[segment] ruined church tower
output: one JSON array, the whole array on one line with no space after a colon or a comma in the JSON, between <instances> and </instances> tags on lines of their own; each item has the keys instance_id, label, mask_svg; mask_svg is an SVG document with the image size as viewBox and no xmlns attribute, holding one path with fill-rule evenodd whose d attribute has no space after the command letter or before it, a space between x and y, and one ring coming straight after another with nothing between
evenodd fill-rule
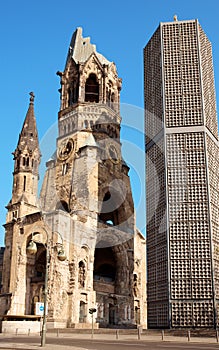
<instances>
[{"instance_id":1,"label":"ruined church tower","mask_svg":"<svg viewBox=\"0 0 219 350\"><path fill-rule=\"evenodd\" d=\"M4 312L10 314L30 314L35 312L35 303L43 300L45 273L46 249L50 249L50 257L48 287L48 322L51 327L89 327L91 323L90 308L96 308L95 320L101 326L119 325L123 326L146 325L146 276L145 239L136 228L133 202L129 176L129 168L122 158L120 136L120 94L122 82L117 73L116 66L96 51L96 46L90 43L90 38L83 38L81 28L77 28L72 37L64 70L57 73L60 78L60 110L58 114L58 126L57 149L53 156L48 160L39 200L36 193L39 161L40 157L35 120L32 124L32 129L24 124L18 145L23 145L15 151L15 184L13 189L12 202L22 195L30 208L27 212L18 213L15 221L12 216L8 216L6 228L10 226L10 230L18 232L14 243L17 248L12 268L17 281L11 288L5 287L4 293L8 295ZM61 238L66 252L67 260L61 262L56 259ZM33 256L27 254L26 248L31 239L37 243L37 253ZM26 120L33 119L33 95L32 95ZM25 137L32 135L35 151L29 152L28 143ZM8 250L6 246L4 269L7 276ZM21 293L19 286L22 282L25 293ZM22 165L22 174L16 169Z\"/></svg>"}]
</instances>

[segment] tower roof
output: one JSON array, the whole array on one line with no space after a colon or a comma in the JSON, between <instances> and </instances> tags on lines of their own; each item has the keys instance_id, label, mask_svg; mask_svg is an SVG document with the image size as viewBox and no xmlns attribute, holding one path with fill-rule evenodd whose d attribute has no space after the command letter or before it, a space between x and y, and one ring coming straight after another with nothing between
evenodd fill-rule
<instances>
[{"instance_id":1,"label":"tower roof","mask_svg":"<svg viewBox=\"0 0 219 350\"><path fill-rule=\"evenodd\" d=\"M82 33L82 28L78 27L74 33L73 33L70 45L69 50L67 61L71 58L77 63L85 63L92 53L95 53L99 60L100 60L101 64L110 64L110 60L109 62L103 55L99 54L96 50L96 45L90 43L90 37L83 38Z\"/></svg>"},{"instance_id":2,"label":"tower roof","mask_svg":"<svg viewBox=\"0 0 219 350\"><path fill-rule=\"evenodd\" d=\"M22 150L26 148L26 146L29 150L33 150L36 149L39 145L38 138L38 134L36 125L36 121L34 111L34 97L35 97L33 92L30 92L30 101L28 110L22 127L21 134L20 132L17 148L20 150Z\"/></svg>"}]
</instances>

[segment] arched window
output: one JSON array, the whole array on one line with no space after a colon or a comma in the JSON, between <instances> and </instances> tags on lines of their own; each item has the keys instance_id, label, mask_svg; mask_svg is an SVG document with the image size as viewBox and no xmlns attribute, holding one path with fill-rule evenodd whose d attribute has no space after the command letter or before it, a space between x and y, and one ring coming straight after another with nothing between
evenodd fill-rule
<instances>
[{"instance_id":1,"label":"arched window","mask_svg":"<svg viewBox=\"0 0 219 350\"><path fill-rule=\"evenodd\" d=\"M73 103L76 103L78 99L78 83L79 82L75 81L73 83Z\"/></svg>"},{"instance_id":2,"label":"arched window","mask_svg":"<svg viewBox=\"0 0 219 350\"><path fill-rule=\"evenodd\" d=\"M107 102L107 103L110 107L111 103L112 91L112 87L113 85L111 81L109 81L106 94Z\"/></svg>"},{"instance_id":3,"label":"arched window","mask_svg":"<svg viewBox=\"0 0 219 350\"><path fill-rule=\"evenodd\" d=\"M73 103L73 95L72 88L69 88L68 91L68 106L71 106Z\"/></svg>"},{"instance_id":4,"label":"arched window","mask_svg":"<svg viewBox=\"0 0 219 350\"><path fill-rule=\"evenodd\" d=\"M23 181L23 191L27 190L26 189L26 176L24 176Z\"/></svg>"},{"instance_id":5,"label":"arched window","mask_svg":"<svg viewBox=\"0 0 219 350\"><path fill-rule=\"evenodd\" d=\"M133 288L134 296L137 297L138 297L139 292L138 287L138 277L136 273L134 273L133 276Z\"/></svg>"},{"instance_id":6,"label":"arched window","mask_svg":"<svg viewBox=\"0 0 219 350\"><path fill-rule=\"evenodd\" d=\"M85 102L94 102L98 103L99 101L99 86L96 75L91 73L86 81L85 88Z\"/></svg>"},{"instance_id":7,"label":"arched window","mask_svg":"<svg viewBox=\"0 0 219 350\"><path fill-rule=\"evenodd\" d=\"M62 166L62 176L66 175L68 170L68 163L63 163Z\"/></svg>"},{"instance_id":8,"label":"arched window","mask_svg":"<svg viewBox=\"0 0 219 350\"><path fill-rule=\"evenodd\" d=\"M99 215L99 220L107 224L112 226L117 224L117 208L115 200L109 191L104 195L101 211Z\"/></svg>"},{"instance_id":9,"label":"arched window","mask_svg":"<svg viewBox=\"0 0 219 350\"><path fill-rule=\"evenodd\" d=\"M73 81L71 85L68 90L68 106L70 106L77 102L78 96L78 85L77 81Z\"/></svg>"},{"instance_id":10,"label":"arched window","mask_svg":"<svg viewBox=\"0 0 219 350\"><path fill-rule=\"evenodd\" d=\"M111 108L115 110L115 96L114 92L112 92L111 99L111 105L110 103Z\"/></svg>"},{"instance_id":11,"label":"arched window","mask_svg":"<svg viewBox=\"0 0 219 350\"><path fill-rule=\"evenodd\" d=\"M81 262L80 260L79 265L78 278L79 286L82 288L84 288L85 284L85 264L82 260Z\"/></svg>"},{"instance_id":12,"label":"arched window","mask_svg":"<svg viewBox=\"0 0 219 350\"><path fill-rule=\"evenodd\" d=\"M111 99L112 104L114 101L115 103L115 96L114 92L112 92Z\"/></svg>"}]
</instances>

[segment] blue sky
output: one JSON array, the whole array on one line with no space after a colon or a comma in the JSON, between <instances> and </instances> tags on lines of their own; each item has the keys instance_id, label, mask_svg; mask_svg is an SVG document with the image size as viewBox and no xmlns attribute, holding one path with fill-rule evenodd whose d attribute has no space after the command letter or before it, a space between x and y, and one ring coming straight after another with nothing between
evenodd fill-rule
<instances>
[{"instance_id":1,"label":"blue sky","mask_svg":"<svg viewBox=\"0 0 219 350\"><path fill-rule=\"evenodd\" d=\"M1 119L0 138L2 163L0 175L0 224L4 224L6 212L5 208L11 197L13 162L11 154L16 146L29 101L29 92L34 91L36 96L35 103L35 110L40 140L56 121L59 108L59 80L55 72L64 69L65 60L72 33L78 26L82 26L84 36L90 36L92 43L96 44L98 51L116 63L119 75L123 80L123 88L121 94L123 121L124 125L128 125L124 130L122 136L127 147L125 157L133 168L131 175L132 184L137 211L137 222L140 229L144 231L144 202L142 198L144 193L143 154L142 130L143 122L143 48L161 21L172 21L174 14L178 14L178 20L198 18L200 23L213 45L213 50L216 90L219 95L219 37L218 0L200 1L195 0L173 1L159 0L155 1L139 0L132 2L121 0L112 0L108 2L98 1L43 0L33 1L21 0L1 1L0 8L1 57L0 113ZM4 230L0 227L0 245L3 245ZM139 152L136 160L135 151L130 151L132 145Z\"/></svg>"}]
</instances>

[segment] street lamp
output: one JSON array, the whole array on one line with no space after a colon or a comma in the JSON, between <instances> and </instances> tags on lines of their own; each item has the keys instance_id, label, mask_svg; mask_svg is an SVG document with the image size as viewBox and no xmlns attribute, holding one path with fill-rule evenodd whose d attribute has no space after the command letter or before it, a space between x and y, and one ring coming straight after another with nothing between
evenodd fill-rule
<instances>
[{"instance_id":1,"label":"street lamp","mask_svg":"<svg viewBox=\"0 0 219 350\"><path fill-rule=\"evenodd\" d=\"M43 319L41 335L41 347L44 347L46 342L46 317L47 305L48 285L48 274L50 262L50 249L53 248L49 246L49 238L47 230L43 227L38 230L43 229L46 234L46 242L45 244L39 241L35 240L33 236L34 232L32 234L32 238L28 245L26 249L29 254L34 256L37 252L37 243L43 244L46 250L46 262L45 277L44 298L44 302ZM60 233L56 232L57 233L58 233L62 241L61 245L60 243L60 248L58 252L57 256L60 261L62 261L66 260L66 255L63 246L63 239Z\"/></svg>"}]
</instances>

